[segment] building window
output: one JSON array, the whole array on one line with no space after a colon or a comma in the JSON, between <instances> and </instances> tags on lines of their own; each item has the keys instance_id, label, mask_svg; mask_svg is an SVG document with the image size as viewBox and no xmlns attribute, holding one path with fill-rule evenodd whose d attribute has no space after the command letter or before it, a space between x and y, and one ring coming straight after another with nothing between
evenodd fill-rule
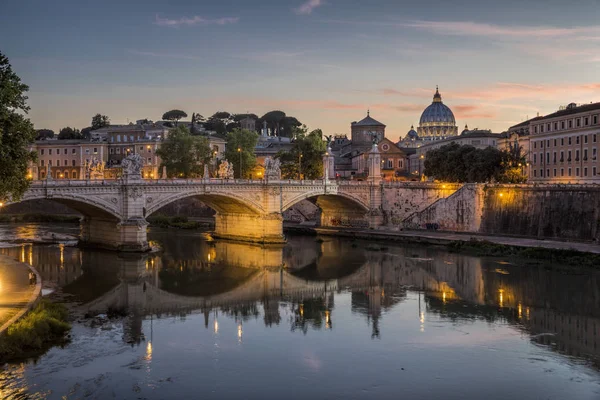
<instances>
[{"instance_id":1,"label":"building window","mask_svg":"<svg viewBox=\"0 0 600 400\"><path fill-rule=\"evenodd\" d=\"M538 148L537 147L537 142L534 142L534 149Z\"/></svg>"},{"instance_id":2,"label":"building window","mask_svg":"<svg viewBox=\"0 0 600 400\"><path fill-rule=\"evenodd\" d=\"M548 139L546 143L546 147L550 147L550 140Z\"/></svg>"},{"instance_id":3,"label":"building window","mask_svg":"<svg viewBox=\"0 0 600 400\"><path fill-rule=\"evenodd\" d=\"M544 177L544 173L543 169L540 169L540 177L543 178Z\"/></svg>"},{"instance_id":4,"label":"building window","mask_svg":"<svg viewBox=\"0 0 600 400\"><path fill-rule=\"evenodd\" d=\"M570 177L572 174L572 169L570 168L568 168L568 176Z\"/></svg>"},{"instance_id":5,"label":"building window","mask_svg":"<svg viewBox=\"0 0 600 400\"><path fill-rule=\"evenodd\" d=\"M67 166L68 164L68 160L65 159L63 163L64 166Z\"/></svg>"},{"instance_id":6,"label":"building window","mask_svg":"<svg viewBox=\"0 0 600 400\"><path fill-rule=\"evenodd\" d=\"M64 173L65 178L68 179L69 179L69 173L70 172L66 171Z\"/></svg>"},{"instance_id":7,"label":"building window","mask_svg":"<svg viewBox=\"0 0 600 400\"><path fill-rule=\"evenodd\" d=\"M584 120L584 125L587 126L589 125L589 117L585 117Z\"/></svg>"},{"instance_id":8,"label":"building window","mask_svg":"<svg viewBox=\"0 0 600 400\"><path fill-rule=\"evenodd\" d=\"M110 147L109 154L114 154L114 150L115 149L111 148Z\"/></svg>"},{"instance_id":9,"label":"building window","mask_svg":"<svg viewBox=\"0 0 600 400\"><path fill-rule=\"evenodd\" d=\"M585 149L583 151L583 160L586 161L587 161L588 157L588 151L589 150Z\"/></svg>"},{"instance_id":10,"label":"building window","mask_svg":"<svg viewBox=\"0 0 600 400\"><path fill-rule=\"evenodd\" d=\"M75 166L76 165L76 161L74 160L72 160L72 166Z\"/></svg>"},{"instance_id":11,"label":"building window","mask_svg":"<svg viewBox=\"0 0 600 400\"><path fill-rule=\"evenodd\" d=\"M93 153L96 154L98 154L98 150L95 146L93 149Z\"/></svg>"},{"instance_id":12,"label":"building window","mask_svg":"<svg viewBox=\"0 0 600 400\"><path fill-rule=\"evenodd\" d=\"M117 142L121 142L121 136L119 135L117 135Z\"/></svg>"},{"instance_id":13,"label":"building window","mask_svg":"<svg viewBox=\"0 0 600 400\"><path fill-rule=\"evenodd\" d=\"M538 133L538 127L537 124L534 128L534 133Z\"/></svg>"},{"instance_id":14,"label":"building window","mask_svg":"<svg viewBox=\"0 0 600 400\"><path fill-rule=\"evenodd\" d=\"M549 178L550 176L550 169L547 169L546 172L546 177Z\"/></svg>"},{"instance_id":15,"label":"building window","mask_svg":"<svg viewBox=\"0 0 600 400\"><path fill-rule=\"evenodd\" d=\"M554 122L554 129L555 131L558 130L558 122Z\"/></svg>"},{"instance_id":16,"label":"building window","mask_svg":"<svg viewBox=\"0 0 600 400\"><path fill-rule=\"evenodd\" d=\"M598 149L594 148L592 150L592 160L596 160L597 156L597 150Z\"/></svg>"},{"instance_id":17,"label":"building window","mask_svg":"<svg viewBox=\"0 0 600 400\"><path fill-rule=\"evenodd\" d=\"M576 126L579 127L581 126L581 120L582 119L578 118L576 120Z\"/></svg>"},{"instance_id":18,"label":"building window","mask_svg":"<svg viewBox=\"0 0 600 400\"><path fill-rule=\"evenodd\" d=\"M571 162L572 156L571 150L569 150L568 153L568 157L567 161L570 162Z\"/></svg>"},{"instance_id":19,"label":"building window","mask_svg":"<svg viewBox=\"0 0 600 400\"><path fill-rule=\"evenodd\" d=\"M553 152L553 163L556 163L557 161L557 153L555 152Z\"/></svg>"},{"instance_id":20,"label":"building window","mask_svg":"<svg viewBox=\"0 0 600 400\"><path fill-rule=\"evenodd\" d=\"M150 156L148 159L148 164L152 164L152 160Z\"/></svg>"},{"instance_id":21,"label":"building window","mask_svg":"<svg viewBox=\"0 0 600 400\"><path fill-rule=\"evenodd\" d=\"M564 162L564 151L560 151L560 162Z\"/></svg>"},{"instance_id":22,"label":"building window","mask_svg":"<svg viewBox=\"0 0 600 400\"><path fill-rule=\"evenodd\" d=\"M533 157L533 163L536 164L537 162L537 154L534 154Z\"/></svg>"},{"instance_id":23,"label":"building window","mask_svg":"<svg viewBox=\"0 0 600 400\"><path fill-rule=\"evenodd\" d=\"M572 128L573 124L573 122L574 121L570 120L568 122L568 127L571 128Z\"/></svg>"},{"instance_id":24,"label":"building window","mask_svg":"<svg viewBox=\"0 0 600 400\"><path fill-rule=\"evenodd\" d=\"M77 179L77 171L73 170L72 173L72 179Z\"/></svg>"},{"instance_id":25,"label":"building window","mask_svg":"<svg viewBox=\"0 0 600 400\"><path fill-rule=\"evenodd\" d=\"M578 145L580 142L580 136L578 136L580 135L576 136L576 144Z\"/></svg>"},{"instance_id":26,"label":"building window","mask_svg":"<svg viewBox=\"0 0 600 400\"><path fill-rule=\"evenodd\" d=\"M133 142L134 142L134 136L132 135L130 135L130 141Z\"/></svg>"},{"instance_id":27,"label":"building window","mask_svg":"<svg viewBox=\"0 0 600 400\"><path fill-rule=\"evenodd\" d=\"M534 177L537 177L537 170L532 171L534 172Z\"/></svg>"},{"instance_id":28,"label":"building window","mask_svg":"<svg viewBox=\"0 0 600 400\"><path fill-rule=\"evenodd\" d=\"M114 143L114 136L111 137L111 142Z\"/></svg>"},{"instance_id":29,"label":"building window","mask_svg":"<svg viewBox=\"0 0 600 400\"><path fill-rule=\"evenodd\" d=\"M48 160L48 166L51 167L52 165L52 160Z\"/></svg>"},{"instance_id":30,"label":"building window","mask_svg":"<svg viewBox=\"0 0 600 400\"><path fill-rule=\"evenodd\" d=\"M549 122L547 125L547 131L549 132L551 129L551 125Z\"/></svg>"},{"instance_id":31,"label":"building window","mask_svg":"<svg viewBox=\"0 0 600 400\"><path fill-rule=\"evenodd\" d=\"M554 142L553 144L556 148L557 144L557 139L554 139Z\"/></svg>"},{"instance_id":32,"label":"building window","mask_svg":"<svg viewBox=\"0 0 600 400\"><path fill-rule=\"evenodd\" d=\"M52 149L49 149L48 152L49 155L52 155Z\"/></svg>"},{"instance_id":33,"label":"building window","mask_svg":"<svg viewBox=\"0 0 600 400\"><path fill-rule=\"evenodd\" d=\"M63 152L65 155L69 152L68 151L66 147Z\"/></svg>"},{"instance_id":34,"label":"building window","mask_svg":"<svg viewBox=\"0 0 600 400\"><path fill-rule=\"evenodd\" d=\"M544 126L542 123L540 126L540 133L543 133L544 131Z\"/></svg>"},{"instance_id":35,"label":"building window","mask_svg":"<svg viewBox=\"0 0 600 400\"><path fill-rule=\"evenodd\" d=\"M561 138L561 146L565 145L564 144L564 138Z\"/></svg>"},{"instance_id":36,"label":"building window","mask_svg":"<svg viewBox=\"0 0 600 400\"><path fill-rule=\"evenodd\" d=\"M44 149L41 149L40 152L41 155L44 155Z\"/></svg>"},{"instance_id":37,"label":"building window","mask_svg":"<svg viewBox=\"0 0 600 400\"><path fill-rule=\"evenodd\" d=\"M597 174L597 169L598 168L594 167L592 169L592 176L596 176Z\"/></svg>"},{"instance_id":38,"label":"building window","mask_svg":"<svg viewBox=\"0 0 600 400\"><path fill-rule=\"evenodd\" d=\"M588 171L586 166L584 169L584 176L587 177L587 173Z\"/></svg>"},{"instance_id":39,"label":"building window","mask_svg":"<svg viewBox=\"0 0 600 400\"><path fill-rule=\"evenodd\" d=\"M572 139L570 136L568 139L568 145L571 145L572 143Z\"/></svg>"},{"instance_id":40,"label":"building window","mask_svg":"<svg viewBox=\"0 0 600 400\"><path fill-rule=\"evenodd\" d=\"M120 148L116 148L115 150L116 154L120 154Z\"/></svg>"},{"instance_id":41,"label":"building window","mask_svg":"<svg viewBox=\"0 0 600 400\"><path fill-rule=\"evenodd\" d=\"M142 150L143 152L143 146L139 146L140 153Z\"/></svg>"},{"instance_id":42,"label":"building window","mask_svg":"<svg viewBox=\"0 0 600 400\"><path fill-rule=\"evenodd\" d=\"M576 172L575 176L579 177L579 167L576 168Z\"/></svg>"},{"instance_id":43,"label":"building window","mask_svg":"<svg viewBox=\"0 0 600 400\"><path fill-rule=\"evenodd\" d=\"M556 177L557 175L557 170L555 167L553 170L553 176Z\"/></svg>"},{"instance_id":44,"label":"building window","mask_svg":"<svg viewBox=\"0 0 600 400\"><path fill-rule=\"evenodd\" d=\"M90 154L90 149L88 148L85 149L85 154Z\"/></svg>"},{"instance_id":45,"label":"building window","mask_svg":"<svg viewBox=\"0 0 600 400\"><path fill-rule=\"evenodd\" d=\"M561 129L565 129L565 121L561 121Z\"/></svg>"},{"instance_id":46,"label":"building window","mask_svg":"<svg viewBox=\"0 0 600 400\"><path fill-rule=\"evenodd\" d=\"M579 150L576 150L575 157L575 161L579 161L579 157L580 153Z\"/></svg>"},{"instance_id":47,"label":"building window","mask_svg":"<svg viewBox=\"0 0 600 400\"><path fill-rule=\"evenodd\" d=\"M598 120L598 116L596 115L594 116L593 117L593 124L597 124Z\"/></svg>"},{"instance_id":48,"label":"building window","mask_svg":"<svg viewBox=\"0 0 600 400\"><path fill-rule=\"evenodd\" d=\"M563 177L564 175L564 168L561 168L560 171L560 176Z\"/></svg>"},{"instance_id":49,"label":"building window","mask_svg":"<svg viewBox=\"0 0 600 400\"><path fill-rule=\"evenodd\" d=\"M546 163L549 164L550 162L550 154L548 151L546 154Z\"/></svg>"},{"instance_id":50,"label":"building window","mask_svg":"<svg viewBox=\"0 0 600 400\"><path fill-rule=\"evenodd\" d=\"M45 160L42 159L41 162L41 166L44 167L45 165Z\"/></svg>"},{"instance_id":51,"label":"building window","mask_svg":"<svg viewBox=\"0 0 600 400\"><path fill-rule=\"evenodd\" d=\"M597 141L597 134L594 134L593 136L593 140L592 140L595 144Z\"/></svg>"}]
</instances>

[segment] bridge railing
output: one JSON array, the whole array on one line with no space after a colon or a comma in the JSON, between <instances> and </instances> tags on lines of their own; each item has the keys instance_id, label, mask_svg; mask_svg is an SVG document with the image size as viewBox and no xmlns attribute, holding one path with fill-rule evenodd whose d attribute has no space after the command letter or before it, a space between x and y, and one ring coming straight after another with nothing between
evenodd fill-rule
<instances>
[{"instance_id":1,"label":"bridge railing","mask_svg":"<svg viewBox=\"0 0 600 400\"><path fill-rule=\"evenodd\" d=\"M142 179L138 181L128 181L129 184L144 185L182 185L197 184L228 185L237 184L261 186L262 185L280 185L293 186L297 185L304 186L325 185L323 184L334 185L340 182L335 181L313 180L278 180L256 179L252 180L248 179L229 179L211 178L207 179L199 178L190 178L188 179L175 178L171 179ZM59 186L76 187L106 185L121 185L126 183L125 179L119 178L114 179L92 180L76 180L66 179L44 180L36 180L31 182L31 187L35 188L44 187L52 187Z\"/></svg>"}]
</instances>

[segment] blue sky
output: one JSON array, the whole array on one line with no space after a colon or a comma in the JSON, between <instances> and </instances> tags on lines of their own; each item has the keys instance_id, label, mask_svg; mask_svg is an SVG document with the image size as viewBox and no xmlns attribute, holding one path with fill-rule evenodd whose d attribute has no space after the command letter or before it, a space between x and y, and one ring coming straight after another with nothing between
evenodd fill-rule
<instances>
[{"instance_id":1,"label":"blue sky","mask_svg":"<svg viewBox=\"0 0 600 400\"><path fill-rule=\"evenodd\" d=\"M3 0L0 4L0 50L8 56L18 74L30 87L31 118L37 128L88 127L92 115L98 112L109 115L114 124L142 118L159 119L164 111L175 108L208 116L217 111L262 113L276 108L293 115L312 128L321 128L327 133L349 133L349 122L361 119L369 108L373 117L387 124L388 137L394 140L405 134L431 100L437 84L445 103L454 111L458 124L501 131L527 117L553 112L561 105L574 102L600 101L600 1L476 1L324 0L118 1L53 1Z\"/></svg>"}]
</instances>

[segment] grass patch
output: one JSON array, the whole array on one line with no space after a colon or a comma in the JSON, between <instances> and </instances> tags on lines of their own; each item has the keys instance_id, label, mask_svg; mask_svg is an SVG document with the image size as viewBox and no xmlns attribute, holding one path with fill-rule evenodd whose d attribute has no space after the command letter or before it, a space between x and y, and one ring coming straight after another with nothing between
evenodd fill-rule
<instances>
[{"instance_id":1,"label":"grass patch","mask_svg":"<svg viewBox=\"0 0 600 400\"><path fill-rule=\"evenodd\" d=\"M0 337L0 360L5 361L20 359L42 352L56 342L63 341L66 333L72 328L67 321L68 315L68 311L63 304L51 302L43 298L38 305L24 317L14 324L10 326L4 336Z\"/></svg>"},{"instance_id":2,"label":"grass patch","mask_svg":"<svg viewBox=\"0 0 600 400\"><path fill-rule=\"evenodd\" d=\"M188 218L184 216L180 216L170 217L163 215L156 215L145 218L151 226L155 226L165 228L192 229L199 229L205 225L201 223L196 221L188 221Z\"/></svg>"},{"instance_id":3,"label":"grass patch","mask_svg":"<svg viewBox=\"0 0 600 400\"><path fill-rule=\"evenodd\" d=\"M51 214L35 213L30 214L4 214L0 215L0 222L11 222L15 223L28 222L48 222L71 223L79 223L81 217L74 215L59 215Z\"/></svg>"},{"instance_id":4,"label":"grass patch","mask_svg":"<svg viewBox=\"0 0 600 400\"><path fill-rule=\"evenodd\" d=\"M586 253L571 249L554 249L535 247L525 247L497 244L487 241L472 240L468 241L456 241L446 245L451 252L462 252L472 254L478 256L510 257L535 260L548 261L559 264L581 267L585 267L600 268L600 254Z\"/></svg>"}]
</instances>

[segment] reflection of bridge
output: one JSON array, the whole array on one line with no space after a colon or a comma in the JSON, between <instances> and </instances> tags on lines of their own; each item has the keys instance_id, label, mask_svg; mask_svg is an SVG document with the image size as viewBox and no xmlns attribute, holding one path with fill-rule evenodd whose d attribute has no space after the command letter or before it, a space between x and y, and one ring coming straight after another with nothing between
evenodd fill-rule
<instances>
[{"instance_id":1,"label":"reflection of bridge","mask_svg":"<svg viewBox=\"0 0 600 400\"><path fill-rule=\"evenodd\" d=\"M199 179L147 180L127 178L113 181L79 181L57 180L34 181L22 200L48 199L67 205L84 215L81 225L81 242L119 250L140 251L148 249L146 230L147 223L145 218L168 204L194 195L216 211L214 236L263 243L283 243L282 212L303 200L313 198L322 211L321 224L326 227L334 221L354 221L373 226L381 223L381 192L378 182L339 182L326 180L306 181L246 181L211 179Z\"/></svg>"}]
</instances>

